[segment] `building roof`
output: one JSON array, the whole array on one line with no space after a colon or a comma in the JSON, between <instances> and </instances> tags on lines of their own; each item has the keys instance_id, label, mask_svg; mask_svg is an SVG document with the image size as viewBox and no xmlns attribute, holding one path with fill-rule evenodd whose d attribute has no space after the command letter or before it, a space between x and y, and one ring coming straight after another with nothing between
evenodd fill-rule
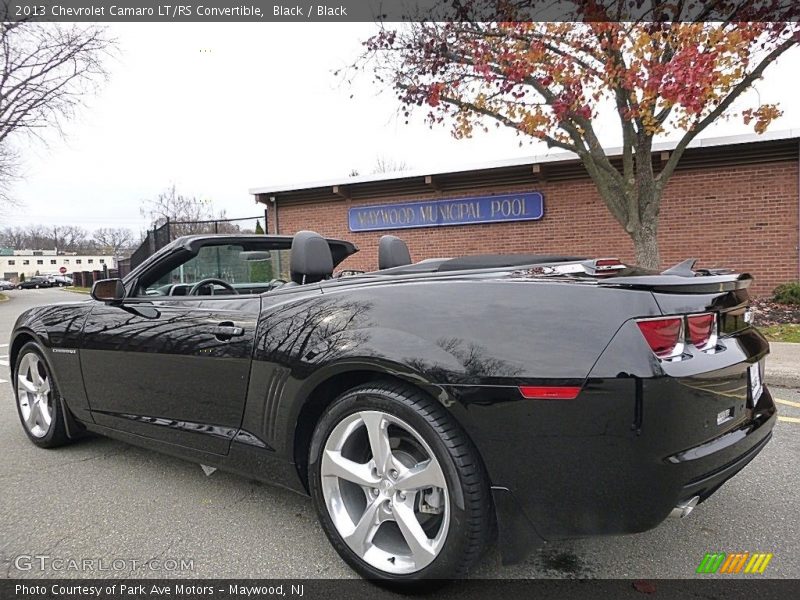
<instances>
[{"instance_id":1,"label":"building roof","mask_svg":"<svg viewBox=\"0 0 800 600\"><path fill-rule=\"evenodd\" d=\"M480 163L442 171L423 170L368 175L286 185L256 187L249 190L260 202L267 202L273 198L282 202L313 202L441 192L454 193L480 187L525 184L582 179L589 176L575 153L559 151L540 155ZM697 139L691 143L681 159L677 170L719 166L728 166L799 159L800 128L773 132ZM653 144L653 160L660 160L658 156L669 152L676 146L677 140ZM621 161L622 147L605 149L614 163Z\"/></svg>"}]
</instances>

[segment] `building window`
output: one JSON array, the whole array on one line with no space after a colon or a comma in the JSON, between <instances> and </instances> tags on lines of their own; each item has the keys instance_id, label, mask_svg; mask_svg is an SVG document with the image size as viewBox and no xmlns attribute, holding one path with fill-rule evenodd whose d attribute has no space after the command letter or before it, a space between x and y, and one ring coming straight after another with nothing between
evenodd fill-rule
<instances>
[{"instance_id":1,"label":"building window","mask_svg":"<svg viewBox=\"0 0 800 600\"><path fill-rule=\"evenodd\" d=\"M11 266L15 265L15 260L8 260L8 265Z\"/></svg>"},{"instance_id":2,"label":"building window","mask_svg":"<svg viewBox=\"0 0 800 600\"><path fill-rule=\"evenodd\" d=\"M38 259L37 261L37 265L43 265L43 261L42 259Z\"/></svg>"},{"instance_id":3,"label":"building window","mask_svg":"<svg viewBox=\"0 0 800 600\"><path fill-rule=\"evenodd\" d=\"M50 263L52 264L50 265L56 265L57 263L57 262L55 259L51 259Z\"/></svg>"},{"instance_id":4,"label":"building window","mask_svg":"<svg viewBox=\"0 0 800 600\"><path fill-rule=\"evenodd\" d=\"M93 262L93 259L88 259L88 264L93 264L94 260Z\"/></svg>"},{"instance_id":5,"label":"building window","mask_svg":"<svg viewBox=\"0 0 800 600\"><path fill-rule=\"evenodd\" d=\"M28 265L30 264L30 260L26 259L24 260L23 261L23 265Z\"/></svg>"},{"instance_id":6,"label":"building window","mask_svg":"<svg viewBox=\"0 0 800 600\"><path fill-rule=\"evenodd\" d=\"M101 264L105 264L105 260L103 259L99 259L99 263Z\"/></svg>"},{"instance_id":7,"label":"building window","mask_svg":"<svg viewBox=\"0 0 800 600\"><path fill-rule=\"evenodd\" d=\"M63 260L64 264L69 264L70 262L70 260L69 259L65 259Z\"/></svg>"},{"instance_id":8,"label":"building window","mask_svg":"<svg viewBox=\"0 0 800 600\"><path fill-rule=\"evenodd\" d=\"M80 259L76 259L76 264L82 264L82 260Z\"/></svg>"}]
</instances>

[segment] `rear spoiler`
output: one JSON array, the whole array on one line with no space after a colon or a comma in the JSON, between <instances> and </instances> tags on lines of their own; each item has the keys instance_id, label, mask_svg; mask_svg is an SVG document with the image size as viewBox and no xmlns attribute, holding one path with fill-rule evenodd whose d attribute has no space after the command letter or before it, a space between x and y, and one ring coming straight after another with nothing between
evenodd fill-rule
<instances>
[{"instance_id":1,"label":"rear spoiler","mask_svg":"<svg viewBox=\"0 0 800 600\"><path fill-rule=\"evenodd\" d=\"M662 274L654 275L619 276L598 281L598 285L629 288L663 292L684 293L712 293L733 291L748 288L753 280L752 276L746 273L740 274L731 273L717 274L712 271L707 274L690 271L692 275L681 275L669 274L668 270Z\"/></svg>"}]
</instances>

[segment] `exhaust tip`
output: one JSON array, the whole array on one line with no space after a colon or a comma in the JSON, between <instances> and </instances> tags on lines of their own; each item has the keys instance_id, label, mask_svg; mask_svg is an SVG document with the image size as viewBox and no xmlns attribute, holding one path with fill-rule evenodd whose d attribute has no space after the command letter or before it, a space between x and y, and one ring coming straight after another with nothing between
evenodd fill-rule
<instances>
[{"instance_id":1,"label":"exhaust tip","mask_svg":"<svg viewBox=\"0 0 800 600\"><path fill-rule=\"evenodd\" d=\"M699 501L699 496L695 496L685 501L680 503L673 508L669 516L672 518L684 518L688 516L693 510Z\"/></svg>"}]
</instances>

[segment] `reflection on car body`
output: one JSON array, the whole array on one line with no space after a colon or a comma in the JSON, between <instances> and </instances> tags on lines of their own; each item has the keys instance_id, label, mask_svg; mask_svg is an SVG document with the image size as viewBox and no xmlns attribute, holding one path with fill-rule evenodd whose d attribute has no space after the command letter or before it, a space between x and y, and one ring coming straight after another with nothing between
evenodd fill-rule
<instances>
[{"instance_id":1,"label":"reflection on car body","mask_svg":"<svg viewBox=\"0 0 800 600\"><path fill-rule=\"evenodd\" d=\"M658 274L608 259L548 255L476 256L414 262L398 237L380 243L378 271L333 278L333 270L358 250L354 244L302 231L294 236L219 235L183 237L151 257L124 279L97 282L91 300L30 309L19 317L8 348L22 424L34 444L56 447L92 431L311 494L326 535L343 558L363 576L394 583L461 576L475 563L495 527L505 562L518 561L542 541L581 536L632 533L654 528L669 515L686 516L754 458L769 440L777 411L762 376L769 344L746 319L750 276L679 268Z\"/></svg>"}]
</instances>

